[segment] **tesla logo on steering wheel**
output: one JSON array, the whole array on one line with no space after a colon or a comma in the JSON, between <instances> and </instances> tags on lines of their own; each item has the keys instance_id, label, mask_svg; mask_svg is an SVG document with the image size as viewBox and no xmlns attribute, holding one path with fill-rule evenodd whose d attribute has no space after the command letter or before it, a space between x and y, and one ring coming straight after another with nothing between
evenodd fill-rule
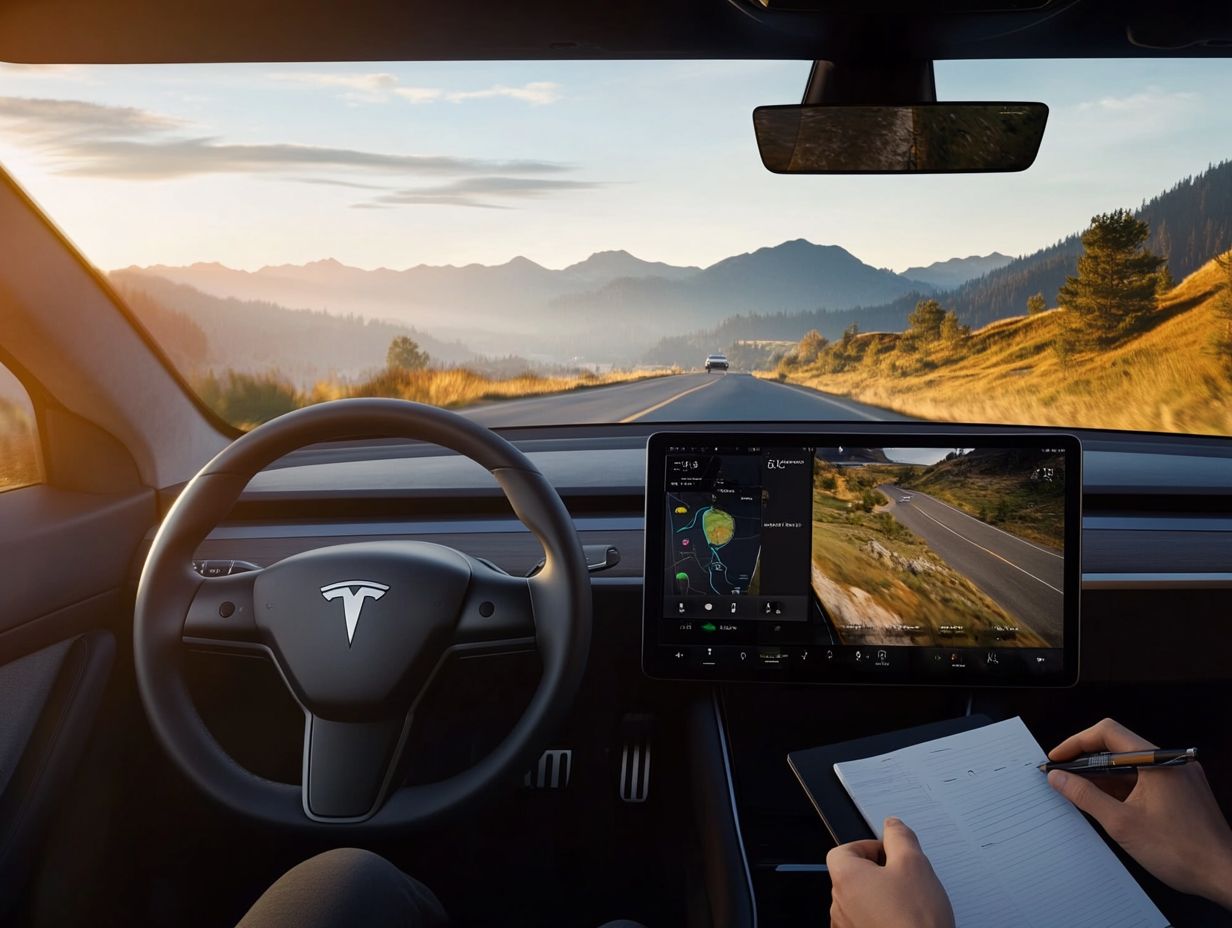
<instances>
[{"instance_id":1,"label":"tesla logo on steering wheel","mask_svg":"<svg viewBox=\"0 0 1232 928\"><path fill-rule=\"evenodd\" d=\"M390 588L386 585L371 581L348 580L329 584L319 589L326 600L342 599L349 648L352 643L355 631L365 599L380 600Z\"/></svg>"}]
</instances>

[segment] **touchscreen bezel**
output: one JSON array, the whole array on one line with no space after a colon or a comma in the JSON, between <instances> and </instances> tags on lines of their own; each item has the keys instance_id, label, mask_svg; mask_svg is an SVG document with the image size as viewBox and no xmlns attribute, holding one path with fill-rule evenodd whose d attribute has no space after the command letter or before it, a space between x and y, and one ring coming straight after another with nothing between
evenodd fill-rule
<instances>
[{"instance_id":1,"label":"touchscreen bezel","mask_svg":"<svg viewBox=\"0 0 1232 928\"><path fill-rule=\"evenodd\" d=\"M982 687L1062 687L1075 685L1079 672L1082 496L1082 446L1077 436L1067 433L964 430L949 432L848 432L819 430L808 432L657 432L647 442L642 641L642 670L652 678L670 680L744 681L860 685L904 685ZM788 660L770 668L755 662L701 666L675 657L682 646L662 640L664 589L665 486L668 449L715 449L749 447L820 448L844 445L855 447L1017 447L1036 444L1063 447L1066 456L1064 577L1062 647L1059 661L1048 661L1048 666L991 671L974 663L944 675L924 674L909 666L873 673L844 661L816 662L810 665Z\"/></svg>"}]
</instances>

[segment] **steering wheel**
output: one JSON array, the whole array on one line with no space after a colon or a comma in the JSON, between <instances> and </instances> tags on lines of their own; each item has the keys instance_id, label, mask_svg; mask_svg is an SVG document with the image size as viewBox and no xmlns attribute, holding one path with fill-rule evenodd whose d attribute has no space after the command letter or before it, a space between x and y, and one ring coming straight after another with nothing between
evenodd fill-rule
<instances>
[{"instance_id":1,"label":"steering wheel","mask_svg":"<svg viewBox=\"0 0 1232 928\"><path fill-rule=\"evenodd\" d=\"M140 693L157 737L177 764L207 795L244 816L279 826L327 830L342 828L386 829L421 825L469 803L524 771L569 707L584 672L591 634L591 595L585 560L571 517L554 488L522 453L491 431L461 416L428 406L392 399L346 399L305 408L274 419L239 438L210 461L183 490L160 527L145 563L136 600L134 634L135 667ZM204 579L191 567L194 552L260 469L306 444L378 436L428 441L464 455L492 472L517 516L544 546L546 566L532 579L516 578L452 548L417 541L393 540L334 545L297 554L264 569L223 577ZM433 677L450 656L509 652L533 647L541 654L542 676L526 710L503 741L477 764L440 782L400 787L395 781L414 714ZM214 649L267 653L305 714L302 785L269 781L241 767L218 744L197 712L184 679L184 648L204 645Z\"/></svg>"}]
</instances>

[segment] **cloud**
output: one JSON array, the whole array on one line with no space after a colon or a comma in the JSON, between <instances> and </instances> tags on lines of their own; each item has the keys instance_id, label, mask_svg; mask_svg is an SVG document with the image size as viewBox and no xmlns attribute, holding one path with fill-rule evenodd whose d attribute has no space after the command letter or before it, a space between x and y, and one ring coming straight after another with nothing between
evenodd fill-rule
<instances>
[{"instance_id":1,"label":"cloud","mask_svg":"<svg viewBox=\"0 0 1232 928\"><path fill-rule=\"evenodd\" d=\"M111 137L162 132L180 128L185 124L173 118L130 107L112 106L77 100L18 97L0 97L0 120L9 121L11 130L18 134L40 138L76 136L87 134L100 137Z\"/></svg>"},{"instance_id":2,"label":"cloud","mask_svg":"<svg viewBox=\"0 0 1232 928\"><path fill-rule=\"evenodd\" d=\"M324 73L280 72L269 75L274 80L305 84L314 86L333 87L375 93L388 91L398 86L400 80L394 75L386 73L348 74Z\"/></svg>"},{"instance_id":3,"label":"cloud","mask_svg":"<svg viewBox=\"0 0 1232 928\"><path fill-rule=\"evenodd\" d=\"M1178 132L1202 125L1203 98L1196 92L1165 90L1152 85L1142 89L1120 95L1111 95L1078 103L1057 113L1057 124L1073 137L1084 140L1085 145L1094 137L1114 138L1118 144L1145 139L1172 138Z\"/></svg>"},{"instance_id":4,"label":"cloud","mask_svg":"<svg viewBox=\"0 0 1232 928\"><path fill-rule=\"evenodd\" d=\"M264 174L307 169L336 170L394 176L426 175L431 176L512 174L549 175L571 170L570 165L536 160L496 160L438 155L394 154L353 149L289 143L233 144L212 136L186 136L187 122L141 109L74 100L15 97L0 97L0 124L8 138L23 141L47 156L60 174L130 180L162 180L213 174Z\"/></svg>"},{"instance_id":5,"label":"cloud","mask_svg":"<svg viewBox=\"0 0 1232 928\"><path fill-rule=\"evenodd\" d=\"M377 190L389 190L388 185L355 182L331 178L309 177L294 177L286 179L296 182L316 185L335 186L354 189Z\"/></svg>"},{"instance_id":6,"label":"cloud","mask_svg":"<svg viewBox=\"0 0 1232 928\"><path fill-rule=\"evenodd\" d=\"M497 85L471 90L448 90L443 88L403 85L398 77L386 72L358 73L303 72L278 72L268 75L273 80L344 91L343 98L371 102L383 102L395 98L418 104L432 103L441 101L459 103L476 100L505 98L535 105L545 105L557 102L562 96L560 84L544 81L530 82L520 86Z\"/></svg>"},{"instance_id":7,"label":"cloud","mask_svg":"<svg viewBox=\"0 0 1232 928\"><path fill-rule=\"evenodd\" d=\"M503 85L496 85L482 90L450 92L444 98L451 102L462 102L470 100L497 98L508 98L539 105L544 105L556 102L561 98L560 86L552 82L532 82L519 87L511 87Z\"/></svg>"},{"instance_id":8,"label":"cloud","mask_svg":"<svg viewBox=\"0 0 1232 928\"><path fill-rule=\"evenodd\" d=\"M1108 96L1095 100L1080 102L1077 108L1081 111L1099 111L1118 114L1158 113L1171 111L1179 107L1188 108L1201 99L1198 93L1186 91L1164 91L1156 87L1151 87L1142 91L1124 96Z\"/></svg>"},{"instance_id":9,"label":"cloud","mask_svg":"<svg viewBox=\"0 0 1232 928\"><path fill-rule=\"evenodd\" d=\"M537 198L559 193L597 189L606 185L600 182L552 178L499 176L494 175L465 178L436 186L395 190L377 197L365 204L355 204L367 208L374 206L444 205L494 209L509 209L514 207L507 203L493 202L493 200L521 200Z\"/></svg>"}]
</instances>

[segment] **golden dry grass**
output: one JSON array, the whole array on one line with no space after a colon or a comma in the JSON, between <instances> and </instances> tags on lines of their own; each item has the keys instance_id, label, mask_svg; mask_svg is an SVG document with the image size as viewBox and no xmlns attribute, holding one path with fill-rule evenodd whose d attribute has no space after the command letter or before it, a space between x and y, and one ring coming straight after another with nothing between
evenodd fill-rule
<instances>
[{"instance_id":1,"label":"golden dry grass","mask_svg":"<svg viewBox=\"0 0 1232 928\"><path fill-rule=\"evenodd\" d=\"M775 376L924 419L1232 435L1232 379L1212 345L1220 325L1213 303L1222 279L1213 262L1191 275L1166 295L1145 330L1115 347L1063 355L1055 349L1062 332L1060 310L1001 320L976 331L956 347L933 346L926 350L931 370L895 351L899 336L881 334L861 336L868 350L864 361L841 373L821 373L813 366L781 369Z\"/></svg>"},{"instance_id":2,"label":"golden dry grass","mask_svg":"<svg viewBox=\"0 0 1232 928\"><path fill-rule=\"evenodd\" d=\"M360 381L321 380L308 391L300 391L276 370L255 374L233 371L213 372L198 378L195 386L201 398L225 420L237 428L247 430L291 410L313 404L348 397L385 397L403 399L445 408L470 406L483 401L539 396L671 375L680 371L663 369L611 372L601 375L582 372L577 374L546 376L530 373L508 378L494 378L464 368L410 371L403 369L384 369Z\"/></svg>"},{"instance_id":3,"label":"golden dry grass","mask_svg":"<svg viewBox=\"0 0 1232 928\"><path fill-rule=\"evenodd\" d=\"M362 382L351 384L324 381L315 385L305 400L310 403L351 396L378 396L399 398L446 408L466 406L484 401L538 396L630 382L668 375L676 372L665 370L615 371L604 374L583 373L566 376L548 376L529 373L510 378L492 378L465 368L412 371L398 369L387 369Z\"/></svg>"}]
</instances>

